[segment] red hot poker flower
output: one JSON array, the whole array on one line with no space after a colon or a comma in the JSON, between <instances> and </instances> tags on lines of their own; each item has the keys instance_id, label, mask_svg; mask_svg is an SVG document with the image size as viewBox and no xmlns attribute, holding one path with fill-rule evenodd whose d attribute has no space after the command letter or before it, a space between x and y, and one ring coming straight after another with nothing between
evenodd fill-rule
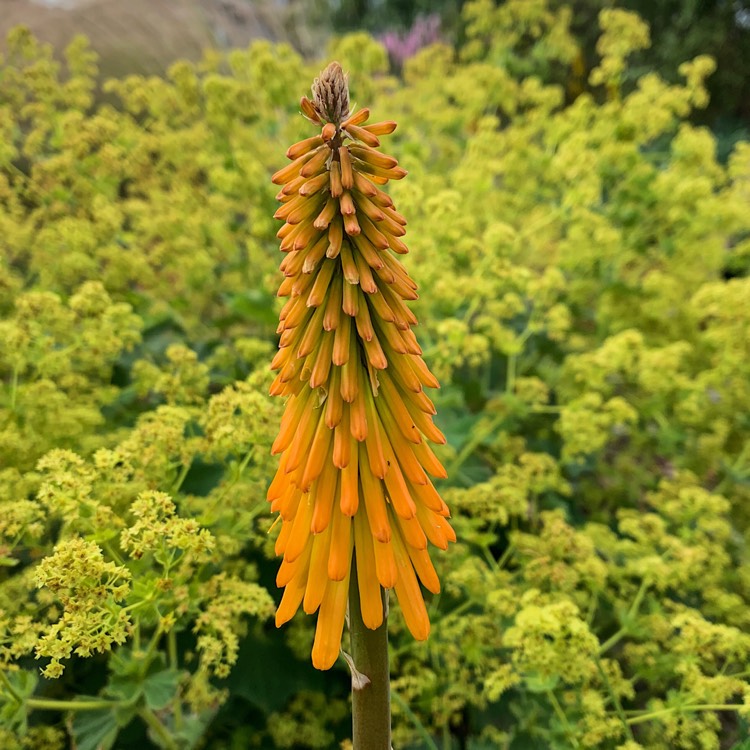
<instances>
[{"instance_id":1,"label":"red hot poker flower","mask_svg":"<svg viewBox=\"0 0 750 750\"><path fill-rule=\"evenodd\" d=\"M280 347L271 367L278 372L270 393L287 398L280 431L272 450L282 458L268 493L272 511L280 513L281 526L275 552L283 557L276 583L285 589L276 617L277 627L291 619L301 605L307 614L319 613L311 660L317 669L330 669L339 654L354 554L363 622L373 630L383 623L381 588L394 589L407 625L415 639L426 640L430 625L420 585L437 594L440 585L427 549L429 542L443 550L456 537L447 520L450 512L429 478L445 478L447 474L428 443L445 443L445 437L433 423L434 405L423 389L439 386L424 362L412 327L418 323L405 301L417 299L417 286L394 254L408 253L404 240L406 221L381 186L407 175L394 158L381 153L379 137L394 132L397 123L388 121L367 125L368 109L350 114L347 79L338 63L331 63L314 82L312 100L302 97L301 108L308 120L321 127L321 132L292 146L286 153L291 162L271 179L282 188L277 197L282 204L274 216L286 222L278 233L285 256L280 267L285 277L277 295L289 298L280 314Z\"/></svg>"}]
</instances>

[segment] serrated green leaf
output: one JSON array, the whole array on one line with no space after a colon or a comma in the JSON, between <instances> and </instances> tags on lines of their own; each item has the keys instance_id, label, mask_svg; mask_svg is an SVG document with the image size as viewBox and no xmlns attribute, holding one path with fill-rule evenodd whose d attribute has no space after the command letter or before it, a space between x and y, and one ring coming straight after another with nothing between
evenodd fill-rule
<instances>
[{"instance_id":1,"label":"serrated green leaf","mask_svg":"<svg viewBox=\"0 0 750 750\"><path fill-rule=\"evenodd\" d=\"M169 702L175 696L181 675L179 671L171 669L167 669L150 675L143 683L143 691L146 704L150 709L158 710L166 706Z\"/></svg>"},{"instance_id":2,"label":"serrated green leaf","mask_svg":"<svg viewBox=\"0 0 750 750\"><path fill-rule=\"evenodd\" d=\"M175 739L180 741L180 747L186 750L190 750L196 746L203 736L206 729L215 715L214 711L206 712L203 716L193 715L183 717L182 728L173 735Z\"/></svg>"},{"instance_id":3,"label":"serrated green leaf","mask_svg":"<svg viewBox=\"0 0 750 750\"><path fill-rule=\"evenodd\" d=\"M105 691L108 696L129 703L134 703L139 697L143 691L143 685L142 681L129 677L123 677L113 676L107 686Z\"/></svg>"},{"instance_id":4,"label":"serrated green leaf","mask_svg":"<svg viewBox=\"0 0 750 750\"><path fill-rule=\"evenodd\" d=\"M0 704L0 726L10 728L8 729L19 731L19 733L24 734L27 726L27 718L26 705L22 702L18 702L11 698Z\"/></svg>"},{"instance_id":5,"label":"serrated green leaf","mask_svg":"<svg viewBox=\"0 0 750 750\"><path fill-rule=\"evenodd\" d=\"M546 693L556 687L559 681L559 675L553 675L543 676L539 675L530 675L525 678L526 686L531 693Z\"/></svg>"},{"instance_id":6,"label":"serrated green leaf","mask_svg":"<svg viewBox=\"0 0 750 750\"><path fill-rule=\"evenodd\" d=\"M261 323L275 326L278 319L274 304L274 297L259 289L252 289L232 296L229 302L229 309L239 316Z\"/></svg>"},{"instance_id":7,"label":"serrated green leaf","mask_svg":"<svg viewBox=\"0 0 750 750\"><path fill-rule=\"evenodd\" d=\"M114 745L119 729L117 719L114 711L109 709L89 711L77 711L72 723L73 733L77 750L110 750Z\"/></svg>"}]
</instances>

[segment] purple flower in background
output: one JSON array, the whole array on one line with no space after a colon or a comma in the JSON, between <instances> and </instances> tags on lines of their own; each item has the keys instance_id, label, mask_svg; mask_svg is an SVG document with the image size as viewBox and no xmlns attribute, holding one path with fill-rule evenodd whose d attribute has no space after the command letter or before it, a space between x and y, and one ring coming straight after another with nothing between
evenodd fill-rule
<instances>
[{"instance_id":1,"label":"purple flower in background","mask_svg":"<svg viewBox=\"0 0 750 750\"><path fill-rule=\"evenodd\" d=\"M386 32L379 37L379 41L384 45L393 61L400 67L408 59L425 46L441 41L440 29L441 21L439 14L431 14L426 16L418 16L410 29L403 33L392 31Z\"/></svg>"}]
</instances>

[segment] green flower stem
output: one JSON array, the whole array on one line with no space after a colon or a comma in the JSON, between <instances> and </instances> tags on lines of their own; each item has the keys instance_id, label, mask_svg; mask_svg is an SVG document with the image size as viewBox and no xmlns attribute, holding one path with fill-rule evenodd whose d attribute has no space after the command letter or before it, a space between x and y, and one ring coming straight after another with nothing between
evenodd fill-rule
<instances>
[{"instance_id":1,"label":"green flower stem","mask_svg":"<svg viewBox=\"0 0 750 750\"><path fill-rule=\"evenodd\" d=\"M139 715L159 739L160 745L168 750L176 750L177 745L170 733L164 725L150 709L144 707L138 710Z\"/></svg>"},{"instance_id":2,"label":"green flower stem","mask_svg":"<svg viewBox=\"0 0 750 750\"><path fill-rule=\"evenodd\" d=\"M677 707L666 708L634 716L627 719L627 724L632 725L647 722L665 715L676 712L722 711L738 711L744 708L742 704L694 704Z\"/></svg>"},{"instance_id":3,"label":"green flower stem","mask_svg":"<svg viewBox=\"0 0 750 750\"><path fill-rule=\"evenodd\" d=\"M573 748L579 748L580 745L575 737L566 715L556 696L552 690L548 690L547 695L555 713L560 721L567 736Z\"/></svg>"},{"instance_id":4,"label":"green flower stem","mask_svg":"<svg viewBox=\"0 0 750 750\"><path fill-rule=\"evenodd\" d=\"M622 640L628 633L628 628L621 628L608 639L600 645L599 654L602 655Z\"/></svg>"},{"instance_id":5,"label":"green flower stem","mask_svg":"<svg viewBox=\"0 0 750 750\"><path fill-rule=\"evenodd\" d=\"M5 687L12 696L16 702L21 703L23 702L23 698L15 689L3 670L0 670L0 677Z\"/></svg>"},{"instance_id":6,"label":"green flower stem","mask_svg":"<svg viewBox=\"0 0 750 750\"><path fill-rule=\"evenodd\" d=\"M417 732L423 741L424 745L427 750L440 750L434 740L420 720L411 709L406 701L397 693L393 691L392 696L393 700L399 707L412 723Z\"/></svg>"},{"instance_id":7,"label":"green flower stem","mask_svg":"<svg viewBox=\"0 0 750 750\"><path fill-rule=\"evenodd\" d=\"M19 366L15 366L13 370L10 392L10 410L13 411L16 406L16 401L18 388L19 376Z\"/></svg>"},{"instance_id":8,"label":"green flower stem","mask_svg":"<svg viewBox=\"0 0 750 750\"><path fill-rule=\"evenodd\" d=\"M505 389L506 393L513 393L515 386L517 363L517 355L512 354L507 357L506 380L506 385Z\"/></svg>"},{"instance_id":9,"label":"green flower stem","mask_svg":"<svg viewBox=\"0 0 750 750\"><path fill-rule=\"evenodd\" d=\"M216 509L222 502L230 489L239 482L251 460L255 450L255 446L252 446L248 451L236 469L235 474L229 482L225 486L222 491L217 493L216 497L207 508L203 512L201 518L206 519L211 519ZM260 503L260 508L266 507L264 503Z\"/></svg>"},{"instance_id":10,"label":"green flower stem","mask_svg":"<svg viewBox=\"0 0 750 750\"><path fill-rule=\"evenodd\" d=\"M500 570L504 568L515 551L515 548L513 542L509 542L508 545L497 562L496 568Z\"/></svg>"},{"instance_id":11,"label":"green flower stem","mask_svg":"<svg viewBox=\"0 0 750 750\"><path fill-rule=\"evenodd\" d=\"M114 708L122 704L117 701L103 700L81 701L76 700L66 701L49 699L33 698L27 698L25 704L28 708L41 710L64 711L81 711L98 710Z\"/></svg>"},{"instance_id":12,"label":"green flower stem","mask_svg":"<svg viewBox=\"0 0 750 750\"><path fill-rule=\"evenodd\" d=\"M171 628L167 635L167 639L169 663L171 669L178 670L179 664L175 629ZM172 704L175 727L177 731L181 730L183 725L181 700L180 696L179 689L173 700Z\"/></svg>"},{"instance_id":13,"label":"green flower stem","mask_svg":"<svg viewBox=\"0 0 750 750\"><path fill-rule=\"evenodd\" d=\"M631 606L627 614L628 621L637 614L648 587L649 583L648 578L644 578L642 581ZM599 649L599 656L603 655L629 633L629 629L627 625L622 627L601 645Z\"/></svg>"},{"instance_id":14,"label":"green flower stem","mask_svg":"<svg viewBox=\"0 0 750 750\"><path fill-rule=\"evenodd\" d=\"M464 446L447 470L448 476L455 476L458 472L464 463L481 444L485 440L491 436L503 423L507 418L507 414L503 413L496 415L484 428L476 431L472 437Z\"/></svg>"},{"instance_id":15,"label":"green flower stem","mask_svg":"<svg viewBox=\"0 0 750 750\"><path fill-rule=\"evenodd\" d=\"M192 465L192 461L188 461L187 464L182 464L180 472L175 481L170 491L172 495L177 494L181 488L184 481Z\"/></svg>"},{"instance_id":16,"label":"green flower stem","mask_svg":"<svg viewBox=\"0 0 750 750\"><path fill-rule=\"evenodd\" d=\"M387 627L387 614L385 592L381 589L384 611L383 623L375 631L367 628L362 619L355 560L352 564L349 599L349 617L352 657L355 670L368 678L369 683L357 689L357 675L353 674L352 687L352 704L353 750L391 750L390 678L389 673Z\"/></svg>"},{"instance_id":17,"label":"green flower stem","mask_svg":"<svg viewBox=\"0 0 750 750\"><path fill-rule=\"evenodd\" d=\"M620 720L631 741L635 741L635 738L618 695L614 690L608 677L598 656L595 659L597 669L611 697Z\"/></svg>"}]
</instances>

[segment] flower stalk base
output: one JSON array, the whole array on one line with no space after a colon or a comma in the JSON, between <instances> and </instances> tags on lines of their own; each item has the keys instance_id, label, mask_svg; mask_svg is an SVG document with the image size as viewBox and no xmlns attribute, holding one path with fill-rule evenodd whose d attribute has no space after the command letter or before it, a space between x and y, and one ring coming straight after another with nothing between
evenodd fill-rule
<instances>
[{"instance_id":1,"label":"flower stalk base","mask_svg":"<svg viewBox=\"0 0 750 750\"><path fill-rule=\"evenodd\" d=\"M384 613L382 624L375 630L367 628L362 618L356 574L351 576L349 618L351 642L351 653L355 670L367 678L366 684L358 686L357 674L352 677L352 710L353 750L391 750L391 717L387 625L386 592L381 590Z\"/></svg>"}]
</instances>

